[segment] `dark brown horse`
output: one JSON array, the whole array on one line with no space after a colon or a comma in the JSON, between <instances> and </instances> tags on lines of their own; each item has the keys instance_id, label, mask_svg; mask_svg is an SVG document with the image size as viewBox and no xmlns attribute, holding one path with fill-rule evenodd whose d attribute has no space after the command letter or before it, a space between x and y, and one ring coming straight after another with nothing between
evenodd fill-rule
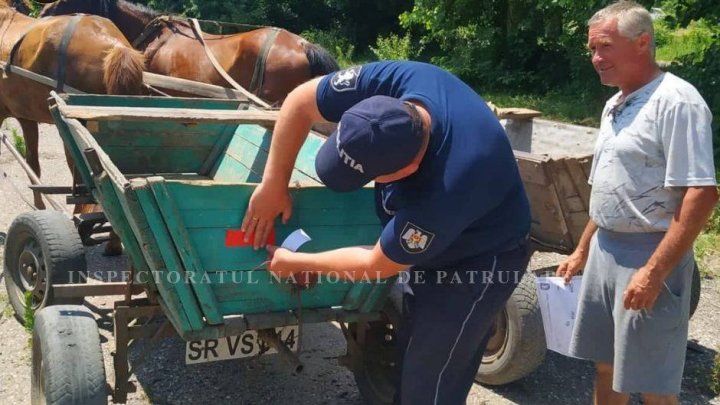
<instances>
[{"instance_id":1,"label":"dark brown horse","mask_svg":"<svg viewBox=\"0 0 720 405\"><path fill-rule=\"evenodd\" d=\"M59 0L44 7L41 16L81 13L101 15L111 19L132 43L146 55L148 71L160 74L220 85L228 87L228 83L212 64L198 36L188 21L174 18L158 19L160 14L143 6L136 5L123 0ZM202 35L209 49L229 76L248 90L265 46L270 46L262 72L265 77L254 92L269 103L280 103L292 89L311 78L329 73L338 69L338 65L325 49L285 30L278 31L272 28L260 28L245 33L223 36L204 33ZM267 40L277 33L275 40Z\"/></svg>"},{"instance_id":2,"label":"dark brown horse","mask_svg":"<svg viewBox=\"0 0 720 405\"><path fill-rule=\"evenodd\" d=\"M87 93L102 94L142 94L144 58L141 53L133 49L123 35L111 21L98 16L85 16L75 19L74 31L67 35L73 17L66 16L38 20L24 15L9 6L5 0L0 0L0 60L7 62L14 46L12 65L63 82L68 86ZM52 88L11 72L0 75L0 123L9 117L15 117L20 123L26 144L26 161L39 177L41 172L38 151L38 123L53 123L48 107L47 99ZM36 193L34 203L39 208L45 208L40 195ZM91 42L80 38L93 38ZM67 37L67 42L63 43L63 37ZM68 161L72 171L72 162Z\"/></svg>"}]
</instances>

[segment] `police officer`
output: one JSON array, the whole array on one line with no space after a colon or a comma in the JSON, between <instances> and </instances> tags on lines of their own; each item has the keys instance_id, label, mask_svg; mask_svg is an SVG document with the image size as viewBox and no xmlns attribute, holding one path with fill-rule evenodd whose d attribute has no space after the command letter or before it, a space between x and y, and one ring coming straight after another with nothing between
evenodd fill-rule
<instances>
[{"instance_id":1,"label":"police officer","mask_svg":"<svg viewBox=\"0 0 720 405\"><path fill-rule=\"evenodd\" d=\"M280 110L263 179L252 196L242 226L247 235L255 234L255 248L261 247L279 214L285 223L292 213L288 186L293 165L313 122L339 122L338 127L319 150L315 163L318 176L328 188L341 192L353 191L375 180L376 210L384 228L378 242L373 247L350 247L319 253L296 253L268 245L273 258L268 268L281 277L294 277L302 271L342 274L359 280L378 275L382 278L392 277L409 268L408 286L403 297L403 325L400 332L401 376L395 402L406 404L464 404L480 364L492 324L524 274L528 259L527 236L530 224L529 206L509 142L501 125L481 97L455 76L437 67L419 62L383 61L355 67L304 83L290 94Z\"/></svg>"}]
</instances>

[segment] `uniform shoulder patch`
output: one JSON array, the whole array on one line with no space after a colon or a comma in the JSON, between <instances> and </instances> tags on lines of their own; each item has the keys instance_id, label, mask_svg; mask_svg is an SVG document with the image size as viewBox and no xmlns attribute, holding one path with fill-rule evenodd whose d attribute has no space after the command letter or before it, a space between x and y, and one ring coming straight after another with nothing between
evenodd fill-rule
<instances>
[{"instance_id":1,"label":"uniform shoulder patch","mask_svg":"<svg viewBox=\"0 0 720 405\"><path fill-rule=\"evenodd\" d=\"M435 234L425 230L410 222L407 222L403 229L401 236L400 243L402 247L407 253L416 254L426 252L435 236Z\"/></svg>"},{"instance_id":2,"label":"uniform shoulder patch","mask_svg":"<svg viewBox=\"0 0 720 405\"><path fill-rule=\"evenodd\" d=\"M349 68L336 72L331 79L331 85L333 89L337 92L341 92L350 91L356 90L358 82L358 78L362 68L362 66L357 66Z\"/></svg>"}]
</instances>

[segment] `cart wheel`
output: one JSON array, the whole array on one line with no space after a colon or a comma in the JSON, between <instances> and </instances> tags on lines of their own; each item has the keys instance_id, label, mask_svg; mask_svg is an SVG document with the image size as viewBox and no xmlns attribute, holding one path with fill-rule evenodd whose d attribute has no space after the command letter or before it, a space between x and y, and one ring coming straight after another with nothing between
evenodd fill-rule
<instances>
[{"instance_id":1,"label":"cart wheel","mask_svg":"<svg viewBox=\"0 0 720 405\"><path fill-rule=\"evenodd\" d=\"M98 329L94 316L86 307L75 305L56 305L44 308L36 314L33 332L31 387L31 404L64 405L76 404L91 405L108 404L108 394L102 353Z\"/></svg>"},{"instance_id":2,"label":"cart wheel","mask_svg":"<svg viewBox=\"0 0 720 405\"><path fill-rule=\"evenodd\" d=\"M399 378L400 363L397 351L395 331L399 328L402 310L402 289L395 285L383 309L384 320L359 324L355 323L349 325L349 331L357 340L364 332L364 340L360 344L361 353L353 358L351 367L358 389L366 404L371 405L381 405L392 404Z\"/></svg>"},{"instance_id":3,"label":"cart wheel","mask_svg":"<svg viewBox=\"0 0 720 405\"><path fill-rule=\"evenodd\" d=\"M25 294L30 292L32 299L32 310L37 311L46 306L60 304L81 304L84 298L71 298L57 299L53 297L52 284L86 283L87 268L83 247L78 234L72 222L60 212L49 210L41 210L22 214L15 219L9 229L5 245L4 271L9 300L19 321L24 324L26 306Z\"/></svg>"},{"instance_id":4,"label":"cart wheel","mask_svg":"<svg viewBox=\"0 0 720 405\"><path fill-rule=\"evenodd\" d=\"M700 298L701 292L701 277L699 267L695 261L693 270L691 291L690 302L690 317L692 317L696 310L698 306Z\"/></svg>"},{"instance_id":5,"label":"cart wheel","mask_svg":"<svg viewBox=\"0 0 720 405\"><path fill-rule=\"evenodd\" d=\"M546 352L546 344L541 313L538 304L534 274L528 272L517 287L503 310L498 316L484 354L481 365L476 376L476 381L487 385L501 385L515 381L527 375L536 369L543 362Z\"/></svg>"}]
</instances>

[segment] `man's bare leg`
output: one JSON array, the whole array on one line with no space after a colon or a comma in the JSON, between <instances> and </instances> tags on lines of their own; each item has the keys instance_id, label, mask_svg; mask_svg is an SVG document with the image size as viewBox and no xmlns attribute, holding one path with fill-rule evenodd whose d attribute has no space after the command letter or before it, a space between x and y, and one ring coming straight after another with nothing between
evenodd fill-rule
<instances>
[{"instance_id":1,"label":"man's bare leg","mask_svg":"<svg viewBox=\"0 0 720 405\"><path fill-rule=\"evenodd\" d=\"M678 405L679 403L678 396L674 395L659 395L647 393L642 393L643 401L643 405Z\"/></svg>"},{"instance_id":2,"label":"man's bare leg","mask_svg":"<svg viewBox=\"0 0 720 405\"><path fill-rule=\"evenodd\" d=\"M596 372L594 392L594 405L624 405L628 403L630 395L626 393L620 393L616 392L612 389L613 381L613 365L606 363L596 363Z\"/></svg>"}]
</instances>

